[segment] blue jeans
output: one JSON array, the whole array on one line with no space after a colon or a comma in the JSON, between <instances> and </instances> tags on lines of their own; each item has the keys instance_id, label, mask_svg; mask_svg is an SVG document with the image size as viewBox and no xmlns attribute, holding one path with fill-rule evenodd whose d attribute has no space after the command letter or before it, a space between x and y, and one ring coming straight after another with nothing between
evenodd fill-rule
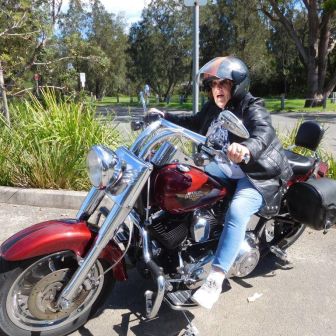
<instances>
[{"instance_id":1,"label":"blue jeans","mask_svg":"<svg viewBox=\"0 0 336 336\"><path fill-rule=\"evenodd\" d=\"M222 270L227 273L233 264L239 252L241 244L244 240L245 236L246 227L252 215L259 211L263 204L263 198L259 191L254 187L246 176L237 181L237 186L231 203L225 217L224 227L219 241L214 260L212 265ZM209 174L216 177L220 181L228 180L225 174L218 168L217 164L211 163L205 167L205 171Z\"/></svg>"}]
</instances>

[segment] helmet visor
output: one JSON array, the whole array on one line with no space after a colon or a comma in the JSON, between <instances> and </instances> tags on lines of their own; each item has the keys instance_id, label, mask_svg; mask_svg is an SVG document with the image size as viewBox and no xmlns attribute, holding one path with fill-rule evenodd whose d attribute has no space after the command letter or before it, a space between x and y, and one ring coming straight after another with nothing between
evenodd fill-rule
<instances>
[{"instance_id":1,"label":"helmet visor","mask_svg":"<svg viewBox=\"0 0 336 336\"><path fill-rule=\"evenodd\" d=\"M217 57L205 64L199 71L197 75L197 79L200 84L203 80L210 81L216 79L226 79L233 80L232 75L232 69L231 67L223 66L224 60L226 60L226 57Z\"/></svg>"}]
</instances>

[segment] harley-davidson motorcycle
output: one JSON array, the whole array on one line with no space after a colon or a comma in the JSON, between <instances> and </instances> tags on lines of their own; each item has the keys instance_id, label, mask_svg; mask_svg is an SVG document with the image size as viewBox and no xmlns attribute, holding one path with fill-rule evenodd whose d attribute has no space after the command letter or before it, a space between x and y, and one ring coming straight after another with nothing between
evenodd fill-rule
<instances>
[{"instance_id":1,"label":"harley-davidson motorcycle","mask_svg":"<svg viewBox=\"0 0 336 336\"><path fill-rule=\"evenodd\" d=\"M75 219L52 220L31 226L13 235L1 245L0 286L0 329L5 335L25 336L29 335L54 336L66 335L82 326L101 305L108 292L112 291L115 281L127 281L127 268L133 264L144 277L152 277L157 290L144 292L147 319L156 316L163 301L173 309L184 311L198 306L191 298L193 291L202 284L208 274L223 227L224 217L230 201L234 186L220 184L216 179L205 172L204 167L211 162L228 162L224 151L218 151L209 139L161 118L144 128L130 148L120 147L114 151L101 145L94 146L87 155L88 171L92 186ZM229 273L229 277L246 277L253 271L263 257L271 252L282 260L286 260L286 249L298 239L307 226L325 231L336 222L336 181L326 178L327 165L320 160L316 152L324 131L317 123L309 121L302 124L298 131L295 143L314 152L312 157L300 155L291 150L286 152L294 173L288 184L281 189L274 199L274 204L267 204L267 211L257 214L258 221L255 225L249 226L237 257ZM220 125L242 138L248 138L248 132L240 120L228 111L222 111L219 118ZM173 144L176 138L187 139L195 145L194 155L186 155Z\"/></svg>"}]
</instances>

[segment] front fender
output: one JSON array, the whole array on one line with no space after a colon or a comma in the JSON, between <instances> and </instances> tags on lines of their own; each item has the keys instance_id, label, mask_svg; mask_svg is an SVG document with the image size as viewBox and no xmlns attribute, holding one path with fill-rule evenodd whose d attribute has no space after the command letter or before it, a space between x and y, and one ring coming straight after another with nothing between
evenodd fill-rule
<instances>
[{"instance_id":1,"label":"front fender","mask_svg":"<svg viewBox=\"0 0 336 336\"><path fill-rule=\"evenodd\" d=\"M36 224L20 231L9 238L0 246L0 256L7 261L20 261L65 250L70 250L79 256L84 257L95 239L96 233L90 230L85 221L78 221L74 219L67 219L63 220L56 220L48 221ZM122 253L118 246L110 242L102 252L100 257L105 260L110 264L119 259ZM122 261L112 269L116 280L123 280L127 279L124 262Z\"/></svg>"}]
</instances>

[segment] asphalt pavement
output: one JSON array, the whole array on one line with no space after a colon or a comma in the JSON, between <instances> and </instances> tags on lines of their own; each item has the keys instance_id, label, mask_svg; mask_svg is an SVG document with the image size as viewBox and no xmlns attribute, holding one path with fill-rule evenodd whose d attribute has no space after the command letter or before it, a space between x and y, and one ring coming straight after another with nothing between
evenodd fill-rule
<instances>
[{"instance_id":1,"label":"asphalt pavement","mask_svg":"<svg viewBox=\"0 0 336 336\"><path fill-rule=\"evenodd\" d=\"M326 234L308 229L301 238L288 251L291 264L284 267L279 265L275 257L269 257L263 260L252 275L244 279L232 279L225 286L219 301L211 311L199 308L188 313L188 317L197 328L200 335L229 336L243 335L256 336L302 336L336 336L336 279L336 229L332 229ZM95 317L71 336L98 336L115 335L164 336L183 335L187 325L187 321L181 312L172 311L165 303L161 308L157 317L149 321L145 319L145 304L143 294L150 284L139 276L135 270L129 270L129 281L117 283L114 290L108 298L107 303L100 315ZM51 219L75 217L78 201L83 198L84 193L54 193L37 190L27 191L16 189L0 188L0 242L19 230L37 222ZM279 114L272 114L273 124L283 132L295 125L298 118L316 118L324 123L327 129L325 145L336 154L335 126L336 114L319 113L316 117L311 115ZM139 108L137 113L128 111L127 115L119 114L114 121L126 130L130 119L143 113ZM71 197L73 209L66 209L67 197ZM252 297L258 297L254 302L247 301Z\"/></svg>"}]
</instances>

